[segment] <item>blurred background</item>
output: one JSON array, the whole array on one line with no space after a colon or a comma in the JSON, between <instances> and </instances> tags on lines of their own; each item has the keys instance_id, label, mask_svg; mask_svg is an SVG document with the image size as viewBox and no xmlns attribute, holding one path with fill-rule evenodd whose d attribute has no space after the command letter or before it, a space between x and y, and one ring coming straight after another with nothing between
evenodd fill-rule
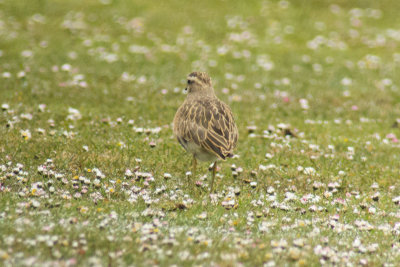
<instances>
[{"instance_id":1,"label":"blurred background","mask_svg":"<svg viewBox=\"0 0 400 267\"><path fill-rule=\"evenodd\" d=\"M219 95L226 94L223 98L242 103L240 111L247 112L258 107L248 103L264 103L259 107L268 110L272 107L280 113L295 116L301 108L298 100L304 98L313 104L309 111L314 117L323 119L332 114L347 114L356 101L360 113L367 115L398 112L398 78L394 74L399 65L399 19L397 15L400 5L398 1L165 1L72 1L15 1L1 0L0 5L0 67L3 99L16 99L30 103L48 101L50 105L58 105L57 101L61 101L66 105L82 105L95 110L107 113L108 109L125 111L127 107L147 119L153 119L166 123L171 117L178 101L174 93L183 87L186 74L196 70L209 72L213 79ZM286 99L283 108L276 100L277 95ZM130 105L126 97L133 97L138 105ZM262 114L253 113L252 121ZM138 110L145 105L146 113ZM18 74L22 71L26 74L21 78Z\"/></svg>"}]
</instances>

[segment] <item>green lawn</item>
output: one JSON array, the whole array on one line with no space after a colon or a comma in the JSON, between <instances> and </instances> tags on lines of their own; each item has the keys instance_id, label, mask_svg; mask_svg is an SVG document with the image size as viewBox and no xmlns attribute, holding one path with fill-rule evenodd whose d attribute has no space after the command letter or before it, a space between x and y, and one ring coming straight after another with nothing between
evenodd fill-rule
<instances>
[{"instance_id":1,"label":"green lawn","mask_svg":"<svg viewBox=\"0 0 400 267\"><path fill-rule=\"evenodd\" d=\"M399 180L400 116L400 0L229 1L61 0L0 0L0 266L170 266L297 266L339 265L396 266L400 260L400 184ZM183 101L186 76L193 71L206 71L211 75L217 96L232 107L239 130L239 140L235 158L219 163L216 194L209 194L210 171L208 163L200 164L196 173L189 177L191 158L173 137L172 122L175 112Z\"/></svg>"}]
</instances>

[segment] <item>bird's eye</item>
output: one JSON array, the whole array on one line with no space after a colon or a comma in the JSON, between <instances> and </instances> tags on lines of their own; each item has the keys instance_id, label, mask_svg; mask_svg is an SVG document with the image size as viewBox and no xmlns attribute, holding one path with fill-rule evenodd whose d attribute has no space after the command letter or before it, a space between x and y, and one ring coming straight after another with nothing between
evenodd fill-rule
<instances>
[{"instance_id":1,"label":"bird's eye","mask_svg":"<svg viewBox=\"0 0 400 267\"><path fill-rule=\"evenodd\" d=\"M188 80L187 83L190 84L194 81L191 80Z\"/></svg>"}]
</instances>

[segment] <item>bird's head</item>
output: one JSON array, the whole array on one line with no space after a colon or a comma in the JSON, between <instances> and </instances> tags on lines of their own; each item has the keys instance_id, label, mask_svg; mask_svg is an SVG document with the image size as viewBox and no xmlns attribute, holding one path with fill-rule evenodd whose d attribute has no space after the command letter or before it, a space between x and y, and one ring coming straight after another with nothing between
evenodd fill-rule
<instances>
[{"instance_id":1,"label":"bird's head","mask_svg":"<svg viewBox=\"0 0 400 267\"><path fill-rule=\"evenodd\" d=\"M193 72L188 75L187 80L187 86L184 91L187 91L189 95L192 94L214 95L214 91L212 85L211 79L207 73L203 72Z\"/></svg>"}]
</instances>

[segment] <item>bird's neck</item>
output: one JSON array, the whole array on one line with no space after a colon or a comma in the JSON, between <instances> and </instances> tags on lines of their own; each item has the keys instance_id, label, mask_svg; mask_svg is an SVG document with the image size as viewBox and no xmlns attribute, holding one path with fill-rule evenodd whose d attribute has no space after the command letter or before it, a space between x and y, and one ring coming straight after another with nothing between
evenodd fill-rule
<instances>
[{"instance_id":1,"label":"bird's neck","mask_svg":"<svg viewBox=\"0 0 400 267\"><path fill-rule=\"evenodd\" d=\"M212 88L211 90L204 90L192 92L190 92L187 96L188 99L199 98L216 98L216 97L214 92Z\"/></svg>"}]
</instances>

